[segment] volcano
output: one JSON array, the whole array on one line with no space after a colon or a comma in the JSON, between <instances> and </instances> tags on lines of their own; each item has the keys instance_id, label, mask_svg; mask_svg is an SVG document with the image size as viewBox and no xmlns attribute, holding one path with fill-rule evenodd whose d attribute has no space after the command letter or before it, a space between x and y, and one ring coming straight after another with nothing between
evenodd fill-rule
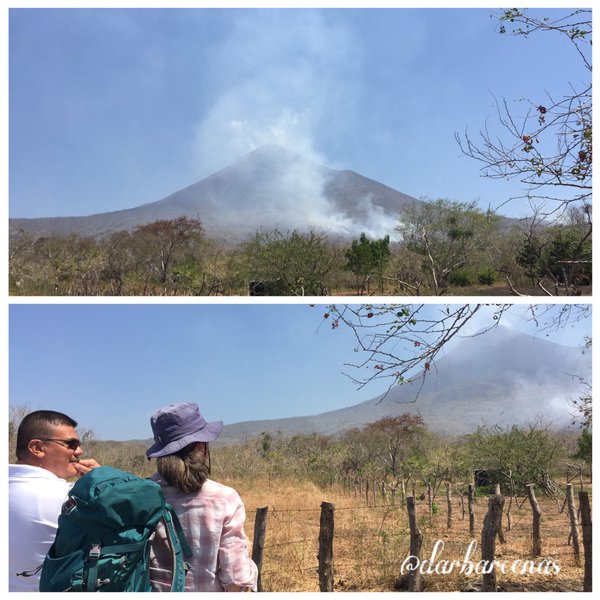
<instances>
[{"instance_id":1,"label":"volcano","mask_svg":"<svg viewBox=\"0 0 600 600\"><path fill-rule=\"evenodd\" d=\"M558 428L568 427L572 419L571 402L585 393L585 381L591 381L591 350L562 345L500 326L482 335L466 338L436 361L429 370L414 377L413 382L392 387L389 392L352 406L315 415L271 420L251 421L225 425L219 443L229 443L257 436L264 432L295 434L318 433L328 435L336 435L385 417L393 417L408 413L421 415L431 431L448 436L456 436L473 432L480 426L523 426L539 423Z\"/></svg>"},{"instance_id":2,"label":"volcano","mask_svg":"<svg viewBox=\"0 0 600 600\"><path fill-rule=\"evenodd\" d=\"M227 167L160 200L127 209L84 216L69 216L40 218L10 218L10 231L22 230L36 236L75 234L88 237L104 237L121 230L129 230L157 220L183 217L198 218L203 224L207 237L237 242L251 237L258 231L306 231L312 229L333 239L352 240L364 232L370 237L376 238L393 233L400 214L406 207L421 201L353 171L331 169L276 145L260 146Z\"/></svg>"}]
</instances>

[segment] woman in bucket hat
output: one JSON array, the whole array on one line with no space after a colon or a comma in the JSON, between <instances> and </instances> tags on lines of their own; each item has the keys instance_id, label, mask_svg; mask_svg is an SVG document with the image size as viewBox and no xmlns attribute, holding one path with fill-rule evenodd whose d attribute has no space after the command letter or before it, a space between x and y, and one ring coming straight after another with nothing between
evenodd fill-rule
<instances>
[{"instance_id":1,"label":"woman in bucket hat","mask_svg":"<svg viewBox=\"0 0 600 600\"><path fill-rule=\"evenodd\" d=\"M145 452L148 459L157 458L157 471L151 478L160 484L166 501L174 507L194 556L188 560L191 569L186 578L185 591L198 591L211 592L256 590L257 567L248 555L248 541L244 531L245 508L236 490L207 478L210 473L210 457L208 445L218 437L222 430L223 422L206 422L195 403L177 403L160 409L151 416L151 424L155 443ZM155 591L169 591L171 577L171 560L166 538L160 528L152 545L151 560L151 578Z\"/></svg>"}]
</instances>

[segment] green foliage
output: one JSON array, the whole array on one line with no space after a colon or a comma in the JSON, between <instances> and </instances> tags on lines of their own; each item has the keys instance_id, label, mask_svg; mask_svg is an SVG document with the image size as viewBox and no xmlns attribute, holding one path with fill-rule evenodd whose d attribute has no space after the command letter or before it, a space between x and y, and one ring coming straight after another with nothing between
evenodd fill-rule
<instances>
[{"instance_id":1,"label":"green foliage","mask_svg":"<svg viewBox=\"0 0 600 600\"><path fill-rule=\"evenodd\" d=\"M528 236L526 236L517 250L516 259L516 263L525 269L527 276L534 282L537 277L543 275L543 270L541 250L532 238Z\"/></svg>"},{"instance_id":2,"label":"green foliage","mask_svg":"<svg viewBox=\"0 0 600 600\"><path fill-rule=\"evenodd\" d=\"M490 237L498 228L499 220L492 212L479 210L474 203L462 203L438 200L407 208L401 216L396 230L401 234L407 249L422 257L422 270L429 274L432 292L436 295L444 294L456 273L463 273L454 281L460 281L454 285L467 285L465 277L467 270L481 263L485 250L489 244Z\"/></svg>"},{"instance_id":3,"label":"green foliage","mask_svg":"<svg viewBox=\"0 0 600 600\"><path fill-rule=\"evenodd\" d=\"M465 270L459 270L450 274L448 278L448 282L452 285L460 287L468 287L472 282L471 275Z\"/></svg>"},{"instance_id":4,"label":"green foliage","mask_svg":"<svg viewBox=\"0 0 600 600\"><path fill-rule=\"evenodd\" d=\"M497 273L495 269L491 268L487 268L478 274L478 281L481 285L485 285L492 286L496 281L497 277Z\"/></svg>"},{"instance_id":5,"label":"green foliage","mask_svg":"<svg viewBox=\"0 0 600 600\"><path fill-rule=\"evenodd\" d=\"M576 400L572 402L573 407L576 411L573 420L573 425L578 424L582 431L577 440L577 451L573 457L584 461L590 465L592 464L592 397L590 388L590 393L585 394ZM587 342L588 347L592 347L592 341L590 338Z\"/></svg>"},{"instance_id":6,"label":"green foliage","mask_svg":"<svg viewBox=\"0 0 600 600\"><path fill-rule=\"evenodd\" d=\"M571 222L527 232L518 247L515 260L525 271L532 282L547 277L552 281L565 286L572 286L591 281L592 273L592 264L591 259L592 253L591 224L581 220L581 216L576 212L571 212Z\"/></svg>"},{"instance_id":7,"label":"green foliage","mask_svg":"<svg viewBox=\"0 0 600 600\"><path fill-rule=\"evenodd\" d=\"M563 284L569 280L569 261L577 260L583 256L591 256L591 239L585 240L582 244L581 237L581 233L573 227L563 226L557 226L553 232L554 234L547 251L547 258L548 268L554 277ZM591 262L585 265L583 272L591 277Z\"/></svg>"},{"instance_id":8,"label":"green foliage","mask_svg":"<svg viewBox=\"0 0 600 600\"><path fill-rule=\"evenodd\" d=\"M578 450L574 457L575 458L582 460L590 464L592 463L592 432L588 430L584 430L579 437L577 441Z\"/></svg>"},{"instance_id":9,"label":"green foliage","mask_svg":"<svg viewBox=\"0 0 600 600\"><path fill-rule=\"evenodd\" d=\"M522 286L526 275L535 286L544 276L574 292L576 286L591 285L592 254L590 213L573 209L561 225L539 228L524 235L522 230L509 234L499 230L496 216L476 210L473 204L460 204L441 200L406 210L398 229L403 233L404 243L395 246L393 258L388 236L370 241L364 233L348 247L333 243L314 231L283 234L277 231L259 233L251 240L235 246L220 245L206 239L199 221L185 218L151 223L130 232L120 231L100 240L74 236L35 237L22 232L10 233L9 290L12 295L108 295L112 296L131 295L248 295L251 282L259 282L263 294L273 296L339 294L354 286L358 293L371 293L377 283L382 296L385 292L384 283L392 281L396 294L444 294L450 285L466 287L475 282L490 286L498 273L511 277L511 283Z\"/></svg>"},{"instance_id":10,"label":"green foliage","mask_svg":"<svg viewBox=\"0 0 600 600\"><path fill-rule=\"evenodd\" d=\"M244 277L249 281L260 282L268 286L269 295L328 295L331 275L336 265L336 254L327 242L327 238L311 230L307 233L294 231L286 236L275 230L270 232L257 233L253 240L243 245L243 262L241 268Z\"/></svg>"},{"instance_id":11,"label":"green foliage","mask_svg":"<svg viewBox=\"0 0 600 600\"><path fill-rule=\"evenodd\" d=\"M367 425L361 430L359 436L355 436L355 445L359 441L365 448L369 463L377 465L377 469L384 478L388 475L395 479L399 478L404 462L418 456L423 448L427 430L426 425L421 416L405 413L397 417L385 417Z\"/></svg>"},{"instance_id":12,"label":"green foliage","mask_svg":"<svg viewBox=\"0 0 600 600\"><path fill-rule=\"evenodd\" d=\"M475 433L468 436L468 442L472 456L473 463L477 469L483 469L489 473L493 482L508 485L514 484L517 488L522 489L529 483L542 483L545 475L552 472L557 462L564 457L566 452L564 447L548 428L535 426L523 428L514 426L507 430L496 427L482 427Z\"/></svg>"},{"instance_id":13,"label":"green foliage","mask_svg":"<svg viewBox=\"0 0 600 600\"><path fill-rule=\"evenodd\" d=\"M370 279L374 274L380 278L381 288L383 292L383 274L386 267L389 263L391 254L389 247L390 239L388 235L381 239L377 240L369 240L365 233L361 233L360 240L353 240L351 247L346 252L346 263L345 268L350 271L356 276L358 292L360 294L370 291Z\"/></svg>"},{"instance_id":14,"label":"green foliage","mask_svg":"<svg viewBox=\"0 0 600 600\"><path fill-rule=\"evenodd\" d=\"M182 217L178 219L157 221L137 228L133 232L121 231L99 240L77 236L38 238L20 232L11 236L11 255L9 281L12 293L31 295L171 295L212 294L220 289L219 275L212 270L216 259L214 246L204 239L202 227L198 220Z\"/></svg>"}]
</instances>

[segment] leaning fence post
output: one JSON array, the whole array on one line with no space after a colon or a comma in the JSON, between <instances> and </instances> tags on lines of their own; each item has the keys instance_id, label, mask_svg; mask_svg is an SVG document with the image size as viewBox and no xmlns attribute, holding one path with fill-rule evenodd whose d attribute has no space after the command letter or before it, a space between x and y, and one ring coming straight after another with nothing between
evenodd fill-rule
<instances>
[{"instance_id":1,"label":"leaning fence post","mask_svg":"<svg viewBox=\"0 0 600 600\"><path fill-rule=\"evenodd\" d=\"M334 522L334 503L322 502L321 507L318 560L319 564L318 571L320 592L333 592L333 544Z\"/></svg>"},{"instance_id":2,"label":"leaning fence post","mask_svg":"<svg viewBox=\"0 0 600 600\"><path fill-rule=\"evenodd\" d=\"M410 537L410 545L409 552L411 557L410 562L412 568L409 572L408 577L408 592L414 592L420 591L420 578L421 576L419 567L420 559L420 555L423 538L421 531L419 530L416 513L415 497L411 496L407 496L406 501L409 519Z\"/></svg>"},{"instance_id":3,"label":"leaning fence post","mask_svg":"<svg viewBox=\"0 0 600 600\"><path fill-rule=\"evenodd\" d=\"M540 556L542 552L541 524L541 511L533 489L533 484L527 484L526 488L533 515L532 547L532 556Z\"/></svg>"},{"instance_id":4,"label":"leaning fence post","mask_svg":"<svg viewBox=\"0 0 600 600\"><path fill-rule=\"evenodd\" d=\"M580 561L579 529L579 526L575 507L573 489L573 485L569 482L566 487L566 498L570 523L570 539L572 540L574 557L578 565Z\"/></svg>"},{"instance_id":5,"label":"leaning fence post","mask_svg":"<svg viewBox=\"0 0 600 600\"><path fill-rule=\"evenodd\" d=\"M475 517L474 512L475 492L473 484L468 484L468 499L469 521L469 529L470 535L475 535Z\"/></svg>"},{"instance_id":6,"label":"leaning fence post","mask_svg":"<svg viewBox=\"0 0 600 600\"><path fill-rule=\"evenodd\" d=\"M582 534L584 553L584 592L592 592L592 525L591 512L588 493L584 491L579 491L579 499L581 514Z\"/></svg>"},{"instance_id":7,"label":"leaning fence post","mask_svg":"<svg viewBox=\"0 0 600 600\"><path fill-rule=\"evenodd\" d=\"M499 540L502 544L506 543L506 539L504 534L503 523L502 525L503 516L501 512L498 533L498 537ZM495 495L497 496L501 496L501 489L500 484L496 484L495 487ZM502 502L503 508L504 506L504 499Z\"/></svg>"},{"instance_id":8,"label":"leaning fence post","mask_svg":"<svg viewBox=\"0 0 600 600\"><path fill-rule=\"evenodd\" d=\"M503 495L494 495L489 499L488 506L488 511L484 519L481 540L481 554L484 567L483 582L482 592L496 592L496 570L493 562L495 558L495 542L501 523L504 500ZM486 567L492 564L491 568Z\"/></svg>"},{"instance_id":9,"label":"leaning fence post","mask_svg":"<svg viewBox=\"0 0 600 600\"><path fill-rule=\"evenodd\" d=\"M257 508L254 529L252 551L252 561L256 564L258 572L257 589L258 592L263 592L262 585L261 574L266 532L266 524L268 509L268 507L260 507L262 508Z\"/></svg>"},{"instance_id":10,"label":"leaning fence post","mask_svg":"<svg viewBox=\"0 0 600 600\"><path fill-rule=\"evenodd\" d=\"M447 509L447 528L451 530L453 525L452 510L452 495L451 486L450 482L447 482L446 485Z\"/></svg>"}]
</instances>

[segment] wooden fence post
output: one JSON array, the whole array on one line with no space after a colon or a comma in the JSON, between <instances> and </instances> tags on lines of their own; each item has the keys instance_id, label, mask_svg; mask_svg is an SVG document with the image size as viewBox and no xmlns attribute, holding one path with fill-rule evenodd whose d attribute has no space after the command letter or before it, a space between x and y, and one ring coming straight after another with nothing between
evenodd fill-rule
<instances>
[{"instance_id":1,"label":"wooden fence post","mask_svg":"<svg viewBox=\"0 0 600 600\"><path fill-rule=\"evenodd\" d=\"M258 570L257 591L261 592L263 591L262 587L261 574L266 532L266 524L268 509L268 507L257 508L255 521L252 550L252 559L256 565Z\"/></svg>"},{"instance_id":2,"label":"wooden fence post","mask_svg":"<svg viewBox=\"0 0 600 600\"><path fill-rule=\"evenodd\" d=\"M318 571L320 592L333 592L333 545L334 523L334 503L322 502L321 507L318 560L319 564Z\"/></svg>"},{"instance_id":3,"label":"wooden fence post","mask_svg":"<svg viewBox=\"0 0 600 600\"><path fill-rule=\"evenodd\" d=\"M427 490L428 506L430 515L433 514L433 490L432 486L430 482L427 482Z\"/></svg>"},{"instance_id":4,"label":"wooden fence post","mask_svg":"<svg viewBox=\"0 0 600 600\"><path fill-rule=\"evenodd\" d=\"M533 489L533 484L527 484L527 493L533 514L532 535L532 556L540 556L542 552L541 524L541 511Z\"/></svg>"},{"instance_id":5,"label":"wooden fence post","mask_svg":"<svg viewBox=\"0 0 600 600\"><path fill-rule=\"evenodd\" d=\"M501 513L498 531L498 539L503 545L506 541L502 522L503 520L503 513ZM495 496L501 496L501 491L500 484L496 484L495 489ZM504 509L504 498L502 504Z\"/></svg>"},{"instance_id":6,"label":"wooden fence post","mask_svg":"<svg viewBox=\"0 0 600 600\"><path fill-rule=\"evenodd\" d=\"M588 493L584 491L579 491L579 499L581 515L582 534L584 553L584 592L592 592L592 525L591 512Z\"/></svg>"},{"instance_id":7,"label":"wooden fence post","mask_svg":"<svg viewBox=\"0 0 600 600\"><path fill-rule=\"evenodd\" d=\"M452 504L452 492L450 482L447 482L446 485L447 509L447 528L451 530L453 525Z\"/></svg>"},{"instance_id":8,"label":"wooden fence post","mask_svg":"<svg viewBox=\"0 0 600 600\"><path fill-rule=\"evenodd\" d=\"M421 575L418 566L420 562L420 555L423 538L422 534L419 529L417 520L415 498L412 496L407 496L406 501L409 519L410 535L410 547L409 551L411 558L411 565L418 568L411 569L408 575L408 592L416 592L421 590Z\"/></svg>"},{"instance_id":9,"label":"wooden fence post","mask_svg":"<svg viewBox=\"0 0 600 600\"><path fill-rule=\"evenodd\" d=\"M568 483L566 487L566 499L570 524L570 539L572 540L574 557L578 565L580 561L579 528L579 525L577 517L577 512L575 508L573 488L573 484Z\"/></svg>"},{"instance_id":10,"label":"wooden fence post","mask_svg":"<svg viewBox=\"0 0 600 600\"><path fill-rule=\"evenodd\" d=\"M481 556L485 566L492 564L495 558L495 542L500 526L504 502L504 498L500 495L494 495L489 499L488 506L488 511L484 519L481 540ZM494 565L489 569L486 568L483 577L483 592L496 592L496 570Z\"/></svg>"},{"instance_id":11,"label":"wooden fence post","mask_svg":"<svg viewBox=\"0 0 600 600\"><path fill-rule=\"evenodd\" d=\"M475 525L474 504L475 500L474 485L472 484L468 484L468 499L469 521L469 529L470 535L475 535Z\"/></svg>"}]
</instances>

